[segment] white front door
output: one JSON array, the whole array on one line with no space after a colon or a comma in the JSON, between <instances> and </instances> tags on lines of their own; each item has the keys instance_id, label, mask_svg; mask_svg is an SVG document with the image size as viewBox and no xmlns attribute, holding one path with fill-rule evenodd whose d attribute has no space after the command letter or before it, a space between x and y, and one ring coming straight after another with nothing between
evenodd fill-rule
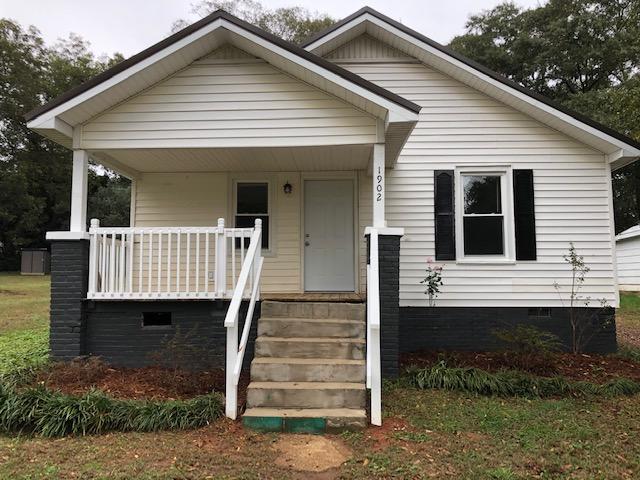
<instances>
[{"instance_id":1,"label":"white front door","mask_svg":"<svg viewBox=\"0 0 640 480\"><path fill-rule=\"evenodd\" d=\"M304 233L304 246L305 252L304 271L305 291L355 291L354 226L354 185L352 180L306 180L304 187L305 206L304 217L305 228Z\"/></svg>"}]
</instances>

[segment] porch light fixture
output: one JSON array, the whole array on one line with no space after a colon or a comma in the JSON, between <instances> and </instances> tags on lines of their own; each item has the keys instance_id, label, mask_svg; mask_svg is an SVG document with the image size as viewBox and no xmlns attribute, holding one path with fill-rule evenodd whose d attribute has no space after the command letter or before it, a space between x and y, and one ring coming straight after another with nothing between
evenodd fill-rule
<instances>
[{"instance_id":1,"label":"porch light fixture","mask_svg":"<svg viewBox=\"0 0 640 480\"><path fill-rule=\"evenodd\" d=\"M283 189L284 193L288 195L292 193L292 186L288 181L284 184Z\"/></svg>"}]
</instances>

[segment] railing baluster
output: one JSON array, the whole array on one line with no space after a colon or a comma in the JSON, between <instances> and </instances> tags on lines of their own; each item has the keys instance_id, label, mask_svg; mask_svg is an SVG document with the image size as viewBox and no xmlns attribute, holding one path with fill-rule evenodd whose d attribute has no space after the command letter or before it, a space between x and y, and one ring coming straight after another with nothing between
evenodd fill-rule
<instances>
[{"instance_id":1,"label":"railing baluster","mask_svg":"<svg viewBox=\"0 0 640 480\"><path fill-rule=\"evenodd\" d=\"M143 288L143 266L144 244L144 232L141 231L139 238L139 244L140 246L139 251L138 286L138 294L142 294Z\"/></svg>"},{"instance_id":2,"label":"railing baluster","mask_svg":"<svg viewBox=\"0 0 640 480\"><path fill-rule=\"evenodd\" d=\"M171 263L172 243L172 238L173 234L170 232L168 233L167 254L167 293L171 293L171 273L172 267Z\"/></svg>"},{"instance_id":3,"label":"railing baluster","mask_svg":"<svg viewBox=\"0 0 640 480\"><path fill-rule=\"evenodd\" d=\"M231 245L231 254L232 272L231 277L233 286L234 285L236 284L236 245L236 230L234 229L232 230Z\"/></svg>"},{"instance_id":4,"label":"railing baluster","mask_svg":"<svg viewBox=\"0 0 640 480\"><path fill-rule=\"evenodd\" d=\"M196 253L195 286L195 290L197 296L199 294L200 274L200 233L196 231Z\"/></svg>"},{"instance_id":5,"label":"railing baluster","mask_svg":"<svg viewBox=\"0 0 640 480\"><path fill-rule=\"evenodd\" d=\"M125 287L125 270L126 250L126 246L125 235L124 232L121 236L120 245L120 256L119 279L119 287L118 292L121 296L124 291Z\"/></svg>"},{"instance_id":6,"label":"railing baluster","mask_svg":"<svg viewBox=\"0 0 640 480\"><path fill-rule=\"evenodd\" d=\"M153 246L153 231L149 231L149 241L148 264L148 279L147 292L151 294L152 284L152 268Z\"/></svg>"},{"instance_id":7,"label":"railing baluster","mask_svg":"<svg viewBox=\"0 0 640 480\"><path fill-rule=\"evenodd\" d=\"M209 265L210 243L210 233L206 231L205 236L205 262L204 285L204 292L208 297L209 275Z\"/></svg>"},{"instance_id":8,"label":"railing baluster","mask_svg":"<svg viewBox=\"0 0 640 480\"><path fill-rule=\"evenodd\" d=\"M112 233L111 236L110 248L109 257L109 293L113 293L115 290L115 271L116 265L115 260L115 237L116 237L115 233Z\"/></svg>"},{"instance_id":9,"label":"railing baluster","mask_svg":"<svg viewBox=\"0 0 640 480\"><path fill-rule=\"evenodd\" d=\"M190 283L190 262L191 264L190 250L191 244L190 231L187 231L186 239L187 241L186 264L186 295L189 295Z\"/></svg>"},{"instance_id":10,"label":"railing baluster","mask_svg":"<svg viewBox=\"0 0 640 480\"><path fill-rule=\"evenodd\" d=\"M127 275L128 289L128 293L131 295L133 291L133 262L134 252L135 238L135 234L133 231L127 235L129 246L128 250L129 254L128 259L128 270Z\"/></svg>"},{"instance_id":11,"label":"railing baluster","mask_svg":"<svg viewBox=\"0 0 640 480\"><path fill-rule=\"evenodd\" d=\"M160 293L161 291L161 276L162 272L161 268L162 262L162 241L163 233L159 231L158 236L158 248L157 269L158 269L157 274L157 292Z\"/></svg>"},{"instance_id":12,"label":"railing baluster","mask_svg":"<svg viewBox=\"0 0 640 480\"><path fill-rule=\"evenodd\" d=\"M102 274L101 283L101 292L104 293L107 291L107 243L106 234L102 233L102 248L101 253L102 258L102 262L101 276Z\"/></svg>"},{"instance_id":13,"label":"railing baluster","mask_svg":"<svg viewBox=\"0 0 640 480\"><path fill-rule=\"evenodd\" d=\"M181 237L182 235L179 229L177 233L176 252L176 291L179 295L180 291L180 276L181 262L180 264L181 256Z\"/></svg>"}]
</instances>

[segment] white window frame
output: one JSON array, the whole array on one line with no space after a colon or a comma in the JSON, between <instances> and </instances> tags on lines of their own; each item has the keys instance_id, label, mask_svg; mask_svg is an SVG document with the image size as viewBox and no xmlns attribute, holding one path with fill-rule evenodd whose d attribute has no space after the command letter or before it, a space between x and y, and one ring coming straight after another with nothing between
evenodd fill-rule
<instances>
[{"instance_id":1,"label":"white window frame","mask_svg":"<svg viewBox=\"0 0 640 480\"><path fill-rule=\"evenodd\" d=\"M267 257L274 256L276 251L275 245L274 224L274 205L275 197L273 189L274 183L273 179L268 176L263 177L247 176L237 176L232 179L231 198L231 208L230 217L233 223L234 229L236 225L237 207L237 188L238 184L267 184L268 211L266 214L269 218L269 236L268 241L269 245L268 249L262 249L262 254ZM251 214L255 216L260 214Z\"/></svg>"},{"instance_id":2,"label":"white window frame","mask_svg":"<svg viewBox=\"0 0 640 480\"><path fill-rule=\"evenodd\" d=\"M511 166L460 166L455 168L455 216L456 238L456 263L493 264L515 263L515 231L513 211L513 191L512 170ZM502 212L503 218L503 247L504 253L500 255L466 255L464 249L464 193L463 176L500 176Z\"/></svg>"}]
</instances>

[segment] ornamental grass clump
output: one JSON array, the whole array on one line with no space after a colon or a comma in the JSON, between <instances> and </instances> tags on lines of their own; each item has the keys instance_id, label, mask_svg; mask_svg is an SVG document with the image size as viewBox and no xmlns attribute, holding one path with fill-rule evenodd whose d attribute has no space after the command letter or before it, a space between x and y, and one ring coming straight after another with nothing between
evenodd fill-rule
<instances>
[{"instance_id":1,"label":"ornamental grass clump","mask_svg":"<svg viewBox=\"0 0 640 480\"><path fill-rule=\"evenodd\" d=\"M64 394L60 392L49 390L42 386L26 389L17 389L6 384L0 384L0 430L7 432L25 432L50 437L97 434L113 431L141 431L176 430L200 427L220 417L223 411L223 400L219 394L204 395L187 400L158 401L154 400L122 400L110 398L101 391L93 390L79 397Z\"/></svg>"},{"instance_id":2,"label":"ornamental grass clump","mask_svg":"<svg viewBox=\"0 0 640 480\"><path fill-rule=\"evenodd\" d=\"M420 389L441 389L471 393L481 395L507 397L511 396L524 397L556 397L590 395L609 396L632 395L640 393L640 383L624 378L617 379L605 384L598 384L582 381L571 381L559 376L553 377L539 377L523 372L515 370L504 370L497 372L490 372L473 367L448 367L444 361L427 368L412 368L408 370L405 379L409 386Z\"/></svg>"}]
</instances>

